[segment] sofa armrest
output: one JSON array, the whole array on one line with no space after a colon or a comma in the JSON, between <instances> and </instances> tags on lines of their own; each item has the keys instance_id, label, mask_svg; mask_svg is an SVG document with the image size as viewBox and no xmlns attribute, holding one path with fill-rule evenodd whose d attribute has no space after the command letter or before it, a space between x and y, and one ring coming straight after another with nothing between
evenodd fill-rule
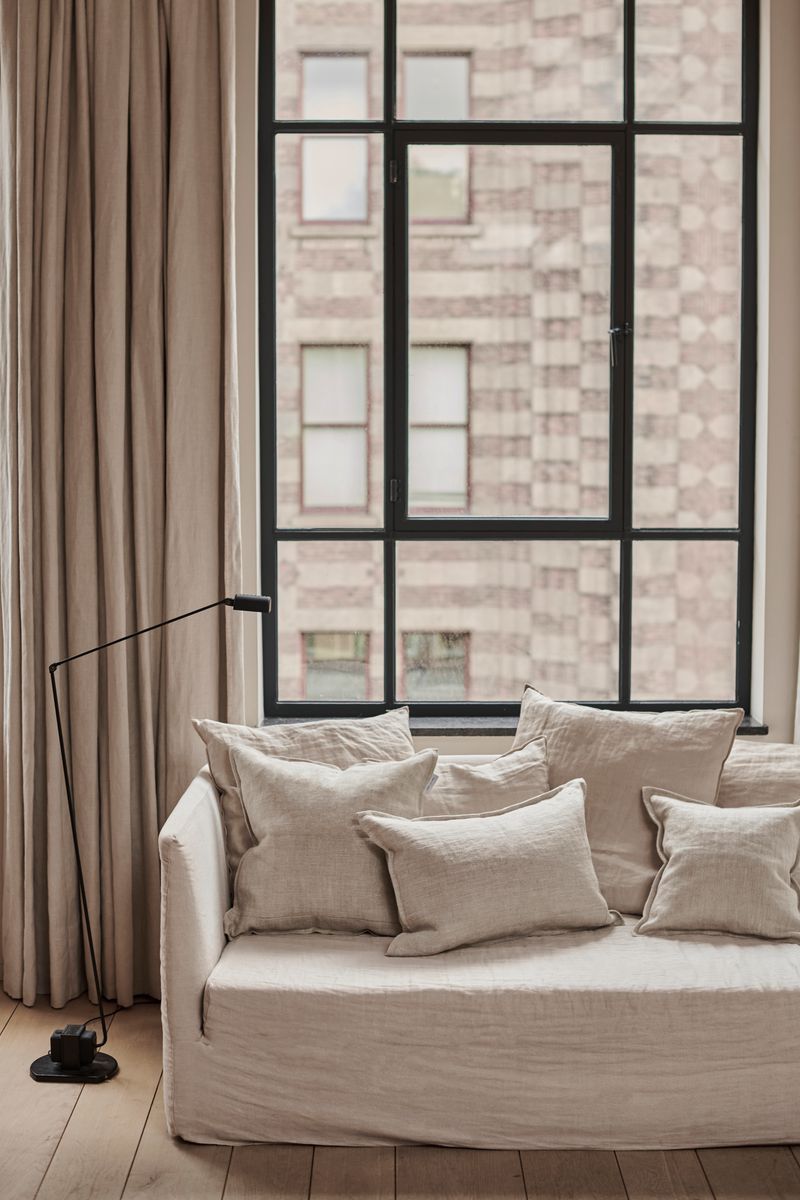
<instances>
[{"instance_id":1,"label":"sofa armrest","mask_svg":"<svg viewBox=\"0 0 800 1200\"><path fill-rule=\"evenodd\" d=\"M205 984L226 943L222 920L231 901L218 793L208 771L205 767L194 779L163 826L158 840L162 867L161 884L161 961L162 1015L165 1039L165 1058L174 1043L190 1040L197 1041L202 1037L202 1009Z\"/></svg>"}]
</instances>

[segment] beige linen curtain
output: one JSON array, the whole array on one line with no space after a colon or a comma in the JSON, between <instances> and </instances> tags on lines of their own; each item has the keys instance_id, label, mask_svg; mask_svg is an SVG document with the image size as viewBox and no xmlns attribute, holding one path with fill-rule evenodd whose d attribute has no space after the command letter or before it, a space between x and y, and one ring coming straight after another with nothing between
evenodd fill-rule
<instances>
[{"instance_id":1,"label":"beige linen curtain","mask_svg":"<svg viewBox=\"0 0 800 1200\"><path fill-rule=\"evenodd\" d=\"M43 991L59 1006L85 988L85 957L47 670L48 662L220 597L238 587L240 566L234 294L233 182L233 0L0 0L0 615L2 619L2 734L0 768L3 987L29 1004ZM138 992L158 994L158 829L204 756L188 720L191 714L241 720L240 620L222 609L78 662L58 673L66 709L81 841L93 922L100 935L104 991L125 1004Z\"/></svg>"}]
</instances>

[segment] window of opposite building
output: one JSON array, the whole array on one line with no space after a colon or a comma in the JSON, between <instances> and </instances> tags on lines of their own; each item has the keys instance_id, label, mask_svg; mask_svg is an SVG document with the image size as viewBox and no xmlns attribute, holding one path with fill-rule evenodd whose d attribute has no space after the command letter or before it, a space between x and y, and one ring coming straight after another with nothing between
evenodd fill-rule
<instances>
[{"instance_id":1,"label":"window of opposite building","mask_svg":"<svg viewBox=\"0 0 800 1200\"><path fill-rule=\"evenodd\" d=\"M692 0L691 13L675 0L577 0L566 15L544 0L499 0L480 22L462 5L376 4L264 0L260 54L260 257L264 587L275 599L274 615L265 625L265 701L268 715L367 712L408 701L417 715L514 714L526 681L555 697L635 710L749 703L752 612L756 311L755 176L758 110L758 4L739 0ZM306 687L310 658L302 635L333 626L349 646L341 662L365 661L364 690Z\"/></svg>"},{"instance_id":2,"label":"window of opposite building","mask_svg":"<svg viewBox=\"0 0 800 1200\"><path fill-rule=\"evenodd\" d=\"M366 633L350 632L307 632L302 634L304 673L304 694L307 699L318 701L354 701L365 700L368 694L369 637Z\"/></svg>"}]
</instances>

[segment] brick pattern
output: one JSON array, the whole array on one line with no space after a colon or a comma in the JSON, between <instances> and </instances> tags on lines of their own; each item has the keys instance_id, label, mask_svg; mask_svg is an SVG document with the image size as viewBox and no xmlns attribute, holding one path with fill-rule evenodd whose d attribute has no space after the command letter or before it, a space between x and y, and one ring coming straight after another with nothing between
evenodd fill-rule
<instances>
[{"instance_id":1,"label":"brick pattern","mask_svg":"<svg viewBox=\"0 0 800 1200\"><path fill-rule=\"evenodd\" d=\"M468 221L411 225L410 335L416 343L470 345L470 513L483 514L603 515L607 511L610 164L607 147L471 147ZM733 137L639 138L637 149L635 512L642 525L725 527L736 522L741 178L739 141ZM466 543L404 544L398 547L398 633L433 630L469 633L469 699L515 699L526 679L555 696L582 699L616 698L619 549L610 543ZM301 509L300 345L325 343L369 346L369 504L366 513L330 512L326 524L379 526L382 519L382 168L380 139L370 138L369 220L360 224L303 225L300 218L300 136L284 136L278 146L278 273L279 511L282 525L320 524ZM399 51L455 51L471 55L471 113L480 118L619 117L621 101L621 2L610 0L447 0L432 3L398 0ZM733 690L736 566L733 544L676 542L635 547L633 695L641 699L729 699ZM370 633L369 698L383 697L383 547L369 544L290 544L280 547L280 696L303 698L301 632L359 630ZM724 61L737 47L729 0L687 4L653 0L641 6L640 95L671 94L674 103L708 104L712 115L738 101ZM369 113L381 111L382 5L351 0L293 0L279 6L277 112L298 117L301 53L334 49L369 53ZM702 51L703 73L689 61Z\"/></svg>"}]
</instances>

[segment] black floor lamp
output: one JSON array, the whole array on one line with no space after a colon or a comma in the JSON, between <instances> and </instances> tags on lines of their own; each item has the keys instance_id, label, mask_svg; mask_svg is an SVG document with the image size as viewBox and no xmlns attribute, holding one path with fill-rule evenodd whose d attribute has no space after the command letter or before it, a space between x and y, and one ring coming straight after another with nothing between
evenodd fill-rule
<instances>
[{"instance_id":1,"label":"black floor lamp","mask_svg":"<svg viewBox=\"0 0 800 1200\"><path fill-rule=\"evenodd\" d=\"M88 1023L67 1025L51 1034L50 1053L38 1058L31 1064L30 1075L38 1082L100 1083L112 1077L118 1071L118 1063L110 1055L98 1052L108 1039L108 1027L103 1002L102 982L93 939L81 861L73 791L65 744L56 678L58 668L78 659L217 607L225 605L237 610L268 614L271 609L270 597L237 594L117 638L49 665L49 671L69 817L76 862L82 920L88 945L92 975L96 990L102 1036L98 1045L96 1032L86 1028Z\"/></svg>"}]
</instances>

